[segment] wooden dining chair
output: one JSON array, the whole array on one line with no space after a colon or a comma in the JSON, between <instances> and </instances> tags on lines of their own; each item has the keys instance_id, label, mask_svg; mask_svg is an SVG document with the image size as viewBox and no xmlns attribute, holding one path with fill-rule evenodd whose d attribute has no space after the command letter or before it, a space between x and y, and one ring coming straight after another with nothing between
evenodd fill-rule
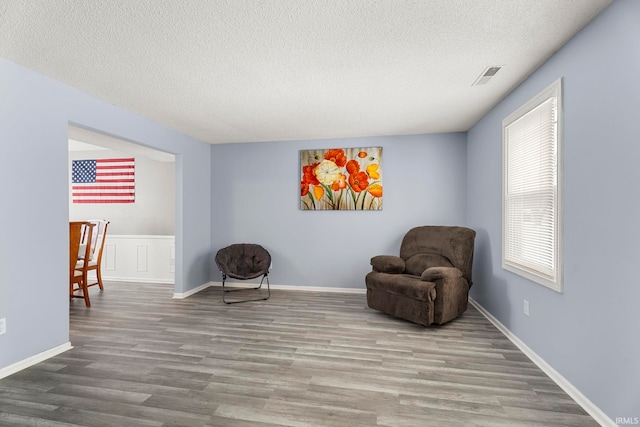
<instances>
[{"instance_id":1,"label":"wooden dining chair","mask_svg":"<svg viewBox=\"0 0 640 427\"><path fill-rule=\"evenodd\" d=\"M81 221L77 222L70 222L70 283L69 292L70 298L80 298L84 299L85 304L88 308L91 306L86 278L86 269L89 263L91 246L90 244L93 233L94 224L86 221ZM78 269L78 263L81 263L82 268ZM83 236L87 238L83 244Z\"/></svg>"},{"instance_id":2,"label":"wooden dining chair","mask_svg":"<svg viewBox=\"0 0 640 427\"><path fill-rule=\"evenodd\" d=\"M82 230L83 222L69 222L69 249L70 273L70 277L73 276L78 257L82 235Z\"/></svg>"},{"instance_id":3,"label":"wooden dining chair","mask_svg":"<svg viewBox=\"0 0 640 427\"><path fill-rule=\"evenodd\" d=\"M110 222L106 220L89 220L89 222L94 225L91 237L83 236L83 240L90 246L90 253L88 263L85 264L83 259L79 259L76 265L76 269L82 272L87 283L87 287L98 285L101 290L104 290L101 274L101 267L103 250L108 226ZM95 271L96 275L96 282L89 282L88 272Z\"/></svg>"}]
</instances>

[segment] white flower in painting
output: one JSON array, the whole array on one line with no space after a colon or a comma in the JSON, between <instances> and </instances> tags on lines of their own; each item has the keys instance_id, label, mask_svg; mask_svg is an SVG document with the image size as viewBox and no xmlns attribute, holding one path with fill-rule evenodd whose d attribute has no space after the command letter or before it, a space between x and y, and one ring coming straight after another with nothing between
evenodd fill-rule
<instances>
[{"instance_id":1,"label":"white flower in painting","mask_svg":"<svg viewBox=\"0 0 640 427\"><path fill-rule=\"evenodd\" d=\"M319 182L326 185L331 185L339 177L340 173L340 169L335 162L328 160L324 160L315 168L314 173Z\"/></svg>"}]
</instances>

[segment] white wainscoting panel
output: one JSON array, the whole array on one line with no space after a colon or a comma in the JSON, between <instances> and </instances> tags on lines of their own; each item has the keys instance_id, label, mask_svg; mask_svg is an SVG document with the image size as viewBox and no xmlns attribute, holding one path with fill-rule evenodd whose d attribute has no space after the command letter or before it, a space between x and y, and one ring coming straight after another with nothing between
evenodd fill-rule
<instances>
[{"instance_id":1,"label":"white wainscoting panel","mask_svg":"<svg viewBox=\"0 0 640 427\"><path fill-rule=\"evenodd\" d=\"M104 281L116 281L162 283L174 283L175 263L175 236L157 235L107 235L102 260L102 276Z\"/></svg>"},{"instance_id":2,"label":"white wainscoting panel","mask_svg":"<svg viewBox=\"0 0 640 427\"><path fill-rule=\"evenodd\" d=\"M137 272L148 272L148 244L137 244Z\"/></svg>"},{"instance_id":3,"label":"white wainscoting panel","mask_svg":"<svg viewBox=\"0 0 640 427\"><path fill-rule=\"evenodd\" d=\"M175 273L175 244L172 244L170 247L170 272Z\"/></svg>"},{"instance_id":4,"label":"white wainscoting panel","mask_svg":"<svg viewBox=\"0 0 640 427\"><path fill-rule=\"evenodd\" d=\"M115 262L116 260L116 245L107 243L107 239L106 238L103 252L102 265L102 269L103 275L108 271L116 271L116 266Z\"/></svg>"}]
</instances>

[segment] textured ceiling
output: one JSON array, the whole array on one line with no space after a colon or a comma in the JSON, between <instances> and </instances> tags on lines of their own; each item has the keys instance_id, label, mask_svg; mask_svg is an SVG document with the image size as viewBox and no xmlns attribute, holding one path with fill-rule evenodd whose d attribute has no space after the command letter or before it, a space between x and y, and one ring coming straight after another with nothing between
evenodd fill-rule
<instances>
[{"instance_id":1,"label":"textured ceiling","mask_svg":"<svg viewBox=\"0 0 640 427\"><path fill-rule=\"evenodd\" d=\"M173 0L0 0L0 56L119 106L210 143L243 142L465 131L609 4L609 0ZM490 65L503 67L487 85L471 86L478 76Z\"/></svg>"}]
</instances>

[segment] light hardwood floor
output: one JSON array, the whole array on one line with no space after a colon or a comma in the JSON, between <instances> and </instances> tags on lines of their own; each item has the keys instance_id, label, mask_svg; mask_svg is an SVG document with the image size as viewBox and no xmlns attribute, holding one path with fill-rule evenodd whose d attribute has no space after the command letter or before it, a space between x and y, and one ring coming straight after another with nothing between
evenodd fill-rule
<instances>
[{"instance_id":1,"label":"light hardwood floor","mask_svg":"<svg viewBox=\"0 0 640 427\"><path fill-rule=\"evenodd\" d=\"M184 300L172 299L172 285L106 283L104 293L91 289L92 308L86 308L81 300L71 302L70 322L72 350L0 380L0 426L349 426L439 426L598 426L589 416L473 307L458 319L444 326L425 328L367 309L364 295L273 290L269 301L224 306L219 288L209 288Z\"/></svg>"}]
</instances>

